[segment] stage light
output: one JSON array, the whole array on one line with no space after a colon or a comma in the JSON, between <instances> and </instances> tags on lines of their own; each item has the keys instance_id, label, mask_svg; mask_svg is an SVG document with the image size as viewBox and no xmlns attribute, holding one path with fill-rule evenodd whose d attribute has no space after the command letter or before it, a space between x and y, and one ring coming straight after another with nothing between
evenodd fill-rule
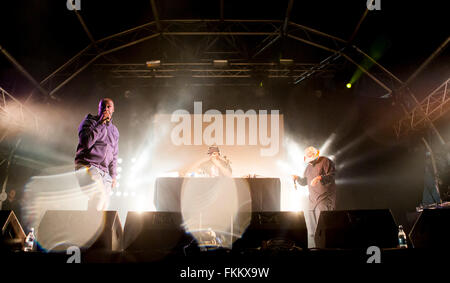
<instances>
[{"instance_id":1,"label":"stage light","mask_svg":"<svg viewBox=\"0 0 450 283\"><path fill-rule=\"evenodd\" d=\"M346 86L349 90L352 86L352 84L351 83L347 83Z\"/></svg>"},{"instance_id":2,"label":"stage light","mask_svg":"<svg viewBox=\"0 0 450 283\"><path fill-rule=\"evenodd\" d=\"M141 197L139 197L136 201L134 205L135 211L140 212L146 211L145 210L144 203L144 199Z\"/></svg>"},{"instance_id":3,"label":"stage light","mask_svg":"<svg viewBox=\"0 0 450 283\"><path fill-rule=\"evenodd\" d=\"M305 148L304 146L300 146L299 144L292 140L288 138L287 138L285 142L285 147L287 150L288 155L292 160L294 162L293 164L295 167L298 166L298 163L302 163L303 162L298 162L299 159L303 160L303 149L301 148Z\"/></svg>"},{"instance_id":4,"label":"stage light","mask_svg":"<svg viewBox=\"0 0 450 283\"><path fill-rule=\"evenodd\" d=\"M134 187L137 183L135 179L129 179L127 183L127 186L130 187Z\"/></svg>"},{"instance_id":5,"label":"stage light","mask_svg":"<svg viewBox=\"0 0 450 283\"><path fill-rule=\"evenodd\" d=\"M348 143L342 148L338 150L335 154L336 158L337 157L341 156L349 150L353 148L354 148L360 144L365 141L368 136L365 132L364 134L360 136L352 141ZM372 130L369 129L368 133L372 133Z\"/></svg>"},{"instance_id":6,"label":"stage light","mask_svg":"<svg viewBox=\"0 0 450 283\"><path fill-rule=\"evenodd\" d=\"M382 154L386 152L386 150L381 149L377 150L369 151L363 154L359 154L359 155L352 158L345 158L345 159L338 167L339 169L344 168L348 168L352 166L355 166L364 162L366 162L371 159L374 159L378 157Z\"/></svg>"},{"instance_id":7,"label":"stage light","mask_svg":"<svg viewBox=\"0 0 450 283\"><path fill-rule=\"evenodd\" d=\"M281 160L277 160L276 163L277 166L281 168L281 170L285 172L286 174L293 175L297 173L295 169L286 162Z\"/></svg>"},{"instance_id":8,"label":"stage light","mask_svg":"<svg viewBox=\"0 0 450 283\"><path fill-rule=\"evenodd\" d=\"M288 211L297 212L305 211L307 209L306 202L307 198L308 200L308 195L309 191L308 191L307 187L303 187L299 186L298 189L292 190L289 191L288 206Z\"/></svg>"},{"instance_id":9,"label":"stage light","mask_svg":"<svg viewBox=\"0 0 450 283\"><path fill-rule=\"evenodd\" d=\"M280 59L279 61L281 65L292 65L293 63L293 59Z\"/></svg>"},{"instance_id":10,"label":"stage light","mask_svg":"<svg viewBox=\"0 0 450 283\"><path fill-rule=\"evenodd\" d=\"M336 133L332 133L330 136L324 143L319 150L320 154L325 155L329 154L327 152L331 144L335 139L336 137Z\"/></svg>"},{"instance_id":11,"label":"stage light","mask_svg":"<svg viewBox=\"0 0 450 283\"><path fill-rule=\"evenodd\" d=\"M226 67L228 64L228 60L213 60L213 65L216 67Z\"/></svg>"},{"instance_id":12,"label":"stage light","mask_svg":"<svg viewBox=\"0 0 450 283\"><path fill-rule=\"evenodd\" d=\"M116 196L120 197L121 196L121 192L119 191L117 191L116 194Z\"/></svg>"},{"instance_id":13,"label":"stage light","mask_svg":"<svg viewBox=\"0 0 450 283\"><path fill-rule=\"evenodd\" d=\"M153 68L160 67L160 63L161 64L160 60L154 60L152 61L147 61L146 64L148 68Z\"/></svg>"}]
</instances>

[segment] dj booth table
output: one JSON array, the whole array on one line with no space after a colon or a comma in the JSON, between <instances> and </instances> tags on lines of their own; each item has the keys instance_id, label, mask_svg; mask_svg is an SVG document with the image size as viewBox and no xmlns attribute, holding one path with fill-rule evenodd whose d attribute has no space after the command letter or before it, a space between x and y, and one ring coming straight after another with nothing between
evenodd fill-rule
<instances>
[{"instance_id":1,"label":"dj booth table","mask_svg":"<svg viewBox=\"0 0 450 283\"><path fill-rule=\"evenodd\" d=\"M280 211L280 202L281 184L279 178L233 178L237 190L249 188L252 202L252 211ZM195 186L198 182L198 187L207 190L209 185L214 178L184 178L162 177L156 179L154 194L154 205L158 211L181 212L181 204L180 206L182 188L185 181L189 181L189 186Z\"/></svg>"}]
</instances>

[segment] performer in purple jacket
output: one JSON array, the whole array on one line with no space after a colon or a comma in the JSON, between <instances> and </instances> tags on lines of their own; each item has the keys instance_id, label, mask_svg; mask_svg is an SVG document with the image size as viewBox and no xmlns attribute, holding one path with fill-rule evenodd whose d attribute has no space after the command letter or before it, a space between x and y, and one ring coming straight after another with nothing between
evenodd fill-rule
<instances>
[{"instance_id":1,"label":"performer in purple jacket","mask_svg":"<svg viewBox=\"0 0 450 283\"><path fill-rule=\"evenodd\" d=\"M79 141L75 158L75 165L76 170L85 169L91 178L90 182L86 180L80 179L81 174L77 174L82 187L90 183L94 180L98 182L100 187L89 200L88 209L92 209L95 205L96 210L106 210L109 203L111 189L115 187L116 182L119 132L115 125L112 124L112 115L114 112L114 104L111 98L104 98L99 101L98 114L96 116L88 114L81 123L78 130Z\"/></svg>"}]
</instances>

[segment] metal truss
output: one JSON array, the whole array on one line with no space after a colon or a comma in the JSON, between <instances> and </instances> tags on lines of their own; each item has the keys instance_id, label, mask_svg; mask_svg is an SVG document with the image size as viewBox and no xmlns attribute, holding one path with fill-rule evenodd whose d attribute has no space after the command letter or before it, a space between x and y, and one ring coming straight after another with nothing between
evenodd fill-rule
<instances>
[{"instance_id":1,"label":"metal truss","mask_svg":"<svg viewBox=\"0 0 450 283\"><path fill-rule=\"evenodd\" d=\"M155 22L150 22L150 23L143 25L134 28L96 41L90 44L43 80L39 84L49 90L51 96L55 94L58 90L69 82L90 65L98 59L103 56L150 39L158 36L160 33L156 33Z\"/></svg>"},{"instance_id":2,"label":"metal truss","mask_svg":"<svg viewBox=\"0 0 450 283\"><path fill-rule=\"evenodd\" d=\"M302 64L298 63L289 65L281 65L277 63L256 63L242 62L230 63L225 67L215 67L213 62L207 63L200 63L161 63L160 66L150 68L143 64L95 64L93 68L97 71L108 71L112 78L119 78L117 79L128 78L150 79L165 78L187 77L196 78L249 78L253 77L257 74L271 79L280 78L295 78L314 67L316 64L306 63ZM333 70L329 69L320 71L324 72Z\"/></svg>"},{"instance_id":3,"label":"metal truss","mask_svg":"<svg viewBox=\"0 0 450 283\"><path fill-rule=\"evenodd\" d=\"M419 130L427 125L430 121L433 122L444 115L450 108L450 78L449 78L414 107L409 111L407 111L406 115L397 122L394 127L397 137L403 136L414 130Z\"/></svg>"},{"instance_id":4,"label":"metal truss","mask_svg":"<svg viewBox=\"0 0 450 283\"><path fill-rule=\"evenodd\" d=\"M53 95L81 72L98 59L103 56L150 39L160 36L182 50L180 43L180 37L187 36L202 36L204 45L199 46L191 53L198 55L212 47L219 36L225 38L234 49L243 58L250 57L249 52L239 44L239 36L258 36L264 38L254 51L253 55L257 54L275 39L284 33L286 37L332 53L331 60L324 59L321 63L312 65L307 69L289 69L275 68L267 75L272 78L281 77L292 77L298 82L322 70L341 56L354 64L391 94L392 90L357 63L347 54L343 52L348 41L292 22L287 22L284 29L283 21L277 20L235 20L213 19L208 20L190 19L182 20L159 20L158 24L154 21L93 42L41 82ZM248 72L235 65L233 69L221 70L206 69L202 71L194 70L194 76L209 77L230 77L243 76L248 77ZM173 70L165 71L153 71L153 77L172 76ZM375 61L355 47L351 46L364 58L368 57L379 66ZM150 76L149 72L143 76ZM382 70L387 71L380 66Z\"/></svg>"},{"instance_id":5,"label":"metal truss","mask_svg":"<svg viewBox=\"0 0 450 283\"><path fill-rule=\"evenodd\" d=\"M336 59L342 56L354 64L391 94L391 90L348 56L342 53L349 42L308 27L291 22L290 15L295 1L289 0L283 22L279 20L238 20L224 19L224 1L220 0L220 19L206 19L160 20L157 8L154 0L150 0L154 21L105 38L100 40L95 40L79 13L74 9L76 16L90 40L91 44L42 81L40 85L47 88L51 97L62 87L99 58L124 48L137 44L155 37L160 36L180 50L179 54L190 53L196 58L200 58L199 54L205 54L217 41L219 37L225 39L235 52L240 54L242 58L255 58L270 46L281 38L290 38L333 53L330 57L311 67L307 70L271 68L268 72L268 78L279 78L294 77L296 84L318 72L323 70ZM190 72L192 77L205 78L230 78L249 77L250 70L239 68L233 68L224 70L206 69L201 70L195 69L181 71L185 74ZM156 78L171 77L179 71L170 69L164 70L160 69L150 72L138 72L140 78ZM184 46L180 48L179 36L202 36L202 40L195 50L190 50ZM247 49L245 44L240 44L240 36L264 36L263 40L251 51ZM366 10L350 40L351 43L368 11ZM121 72L115 76L127 78L132 72Z\"/></svg>"},{"instance_id":6,"label":"metal truss","mask_svg":"<svg viewBox=\"0 0 450 283\"><path fill-rule=\"evenodd\" d=\"M118 64L109 66L113 78L121 79L134 78L167 78L180 77L203 78L248 78L253 76L257 77L263 74L270 78L291 78L296 85L314 75L327 69L342 57L354 65L386 91L389 97L395 88L395 95L406 86L410 80L404 83L368 55L352 44L354 39L369 10L365 11L351 37L348 41L325 33L315 29L292 22L290 16L294 1L289 0L284 20L239 20L224 19L224 1L220 0L220 19L206 19L160 20L154 0L150 0L154 21L98 40L94 38L79 13L74 10L77 17L90 40L90 44L38 84L39 90L53 98L55 93L98 59L117 51L157 37L167 41L173 46L179 49L181 55L188 53L194 58L199 58L206 54L216 55L222 51L210 50L219 39L226 41L231 49L228 53L239 54L241 59L241 66L236 62L232 62L225 68L215 68L211 62L211 56L208 63L189 64L185 63L161 64L160 68L149 69L142 65L137 64L131 65ZM269 63L263 67L244 62L257 57L265 50L279 40L289 38L302 43L332 53L318 63L307 67L294 65L288 67ZM241 42L242 36L255 36L261 40L253 50L248 50L247 46ZM196 47L186 46L180 38L201 35ZM14 63L13 59L2 47L2 52ZM407 88L409 97L416 100L414 96ZM33 78L23 70L25 75L33 82ZM370 64L360 64L356 62L370 62ZM406 113L404 102L400 101ZM15 64L19 71L21 66ZM415 74L421 71L422 66ZM223 58L224 52L219 56ZM433 121L429 120L430 126Z\"/></svg>"},{"instance_id":7,"label":"metal truss","mask_svg":"<svg viewBox=\"0 0 450 283\"><path fill-rule=\"evenodd\" d=\"M286 32L286 36L293 39L318 48L329 52L336 53L348 44L347 41L338 37L330 35L312 28L289 21Z\"/></svg>"},{"instance_id":8,"label":"metal truss","mask_svg":"<svg viewBox=\"0 0 450 283\"><path fill-rule=\"evenodd\" d=\"M352 63L380 86L386 90L389 95L393 92L384 82L375 76L363 65L359 65L356 61L369 60L373 67L380 69L382 73L403 87L404 83L369 56L352 44L357 33L368 12L366 8L351 37L348 41L325 33L315 29L292 22L289 18L295 1L289 0L284 18L284 20L262 20L224 19L224 1L220 0L220 19L212 19L160 20L157 8L154 0L150 0L154 21L98 40L94 38L77 9L73 9L83 29L90 40L90 44L38 84L33 79L27 72L23 72L39 89L43 93L53 98L55 93L93 63L100 58L122 49L148 40L159 36L181 50L180 54L189 53L194 55L193 58L201 58L200 54L213 53L210 49L219 39L225 39L233 49L231 52L239 53L245 62L255 58L270 46L280 39L289 38L331 53L328 57L306 70L276 68L269 71L268 77L272 78L283 77L293 77L296 84L327 68L334 62L341 57ZM223 70L208 69L201 70L181 70L185 73L192 73L192 77L248 77L250 71L243 68L234 68ZM140 77L172 77L176 71L170 69L164 70L160 69L140 73ZM248 50L245 44L240 44L242 36L259 36L263 40L252 50ZM201 36L196 48L191 51L189 46L179 44L180 38L187 36ZM14 59L1 47L2 52L14 63ZM118 76L130 76L130 72L121 72ZM21 69L19 65L15 64L17 68Z\"/></svg>"},{"instance_id":9,"label":"metal truss","mask_svg":"<svg viewBox=\"0 0 450 283\"><path fill-rule=\"evenodd\" d=\"M33 77L19 62L17 62L15 58L10 54L0 45L0 51L7 59L9 61L13 64L15 68L25 76L35 87L35 88L39 90L39 92L47 98L49 94ZM54 97L50 96L51 97L53 98Z\"/></svg>"},{"instance_id":10,"label":"metal truss","mask_svg":"<svg viewBox=\"0 0 450 283\"><path fill-rule=\"evenodd\" d=\"M297 84L310 77L318 72L324 71L328 67L334 62L342 56L337 52L336 52L320 62L320 63L311 67L310 69L303 72L298 76L294 78L294 84Z\"/></svg>"},{"instance_id":11,"label":"metal truss","mask_svg":"<svg viewBox=\"0 0 450 283\"><path fill-rule=\"evenodd\" d=\"M443 140L433 123L450 109L449 79L420 102L407 86L446 46L450 40L450 36L405 83L352 43L369 10L365 11L349 40L345 40L309 27L292 22L290 18L294 0L289 0L284 20L264 20L224 19L224 0L220 0L220 19L200 19L160 20L154 0L150 0L154 21L115 34L101 39L95 39L78 11L74 11L91 43L39 83L0 45L0 52L46 97L57 98L56 93L77 76L100 58L117 63L108 56L117 51L156 38L166 41L177 50L180 58L170 58L176 62L162 62L158 68L149 68L144 64L95 64L94 70L106 71L113 79L141 79L150 86L168 86L166 79L177 78L191 78L190 86L253 86L254 82L239 79L254 78L285 79L289 82L297 84L319 73L335 71L336 61L344 59L355 66L387 92L385 97L393 95L403 110L405 116L395 124L395 133L398 137L428 125ZM254 63L264 51L281 39L290 39L325 51L324 59L317 63L283 65L277 62ZM0 87L0 125L8 125L5 131L0 132L0 143L9 133L9 129L25 129L29 132L41 134L45 132L35 114L10 94ZM215 67L211 59L237 55L241 60L230 60L226 67ZM249 36L258 41L255 47L250 48L242 39ZM219 41L228 43L228 50L218 50L214 49ZM187 63L183 55L187 53L201 62ZM184 44L184 38L197 37L193 46ZM219 79L212 84L211 78Z\"/></svg>"},{"instance_id":12,"label":"metal truss","mask_svg":"<svg viewBox=\"0 0 450 283\"><path fill-rule=\"evenodd\" d=\"M39 134L42 133L42 128L40 124L39 119L32 110L24 105L5 90L0 87L0 122L2 126L3 130L0 136L0 143L4 140L12 128L13 129L26 130L31 133Z\"/></svg>"},{"instance_id":13,"label":"metal truss","mask_svg":"<svg viewBox=\"0 0 450 283\"><path fill-rule=\"evenodd\" d=\"M210 50L219 39L226 41L232 50L227 52L240 55L240 60L230 62L226 68L215 68L211 62L211 55L207 63L172 63L163 63L160 68L147 69L144 64L127 65L118 64L110 66L113 78L168 78L177 77L206 78L244 78L265 76L269 78L288 78L297 84L319 72L323 72L333 66L338 59L343 58L354 65L386 91L389 97L395 88L396 97L410 80L404 83L375 60L351 43L366 13L362 17L350 40L348 41L302 25L289 21L289 16L292 9L293 1L289 1L284 21L278 20L234 20L221 18L204 20L200 19L166 20L160 20L153 1L151 0L155 21L109 36L99 40L95 40L79 14L76 14L91 42L88 46L77 54L39 83L34 82L42 93L54 98L56 93L79 74L100 58L120 50L146 41L158 36L180 50L179 54L190 53L195 58L200 58L205 54L217 54L221 52ZM255 58L280 38L289 38L302 43L332 53L317 64L295 64L291 66L284 66L278 63L252 64L247 62ZM249 50L241 41L243 36L253 36L261 41L253 50ZM196 47L192 48L183 44L182 37L200 36ZM5 50L1 48L6 57L33 82L33 78ZM364 65L356 62L370 62L370 69ZM408 96L414 100L415 96L408 90ZM449 42L447 40L435 54ZM406 112L404 105L408 103L400 101ZM421 66L415 75L423 68Z\"/></svg>"}]
</instances>

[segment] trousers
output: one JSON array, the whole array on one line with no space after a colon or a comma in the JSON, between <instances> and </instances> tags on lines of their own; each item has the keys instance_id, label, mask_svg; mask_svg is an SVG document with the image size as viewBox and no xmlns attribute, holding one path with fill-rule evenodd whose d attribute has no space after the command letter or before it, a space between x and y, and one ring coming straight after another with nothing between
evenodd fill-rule
<instances>
[{"instance_id":1,"label":"trousers","mask_svg":"<svg viewBox=\"0 0 450 283\"><path fill-rule=\"evenodd\" d=\"M316 247L315 238L315 234L321 211L328 211L333 210L335 209L334 202L331 200L326 199L316 204L309 204L309 208L308 213L306 217L310 220L306 219L308 226L308 248L312 248Z\"/></svg>"},{"instance_id":2,"label":"trousers","mask_svg":"<svg viewBox=\"0 0 450 283\"><path fill-rule=\"evenodd\" d=\"M89 199L88 202L88 210L99 210L97 211L107 210L109 206L112 187L112 179L110 175L97 167L93 165L76 165L76 174L81 190L86 193Z\"/></svg>"}]
</instances>

